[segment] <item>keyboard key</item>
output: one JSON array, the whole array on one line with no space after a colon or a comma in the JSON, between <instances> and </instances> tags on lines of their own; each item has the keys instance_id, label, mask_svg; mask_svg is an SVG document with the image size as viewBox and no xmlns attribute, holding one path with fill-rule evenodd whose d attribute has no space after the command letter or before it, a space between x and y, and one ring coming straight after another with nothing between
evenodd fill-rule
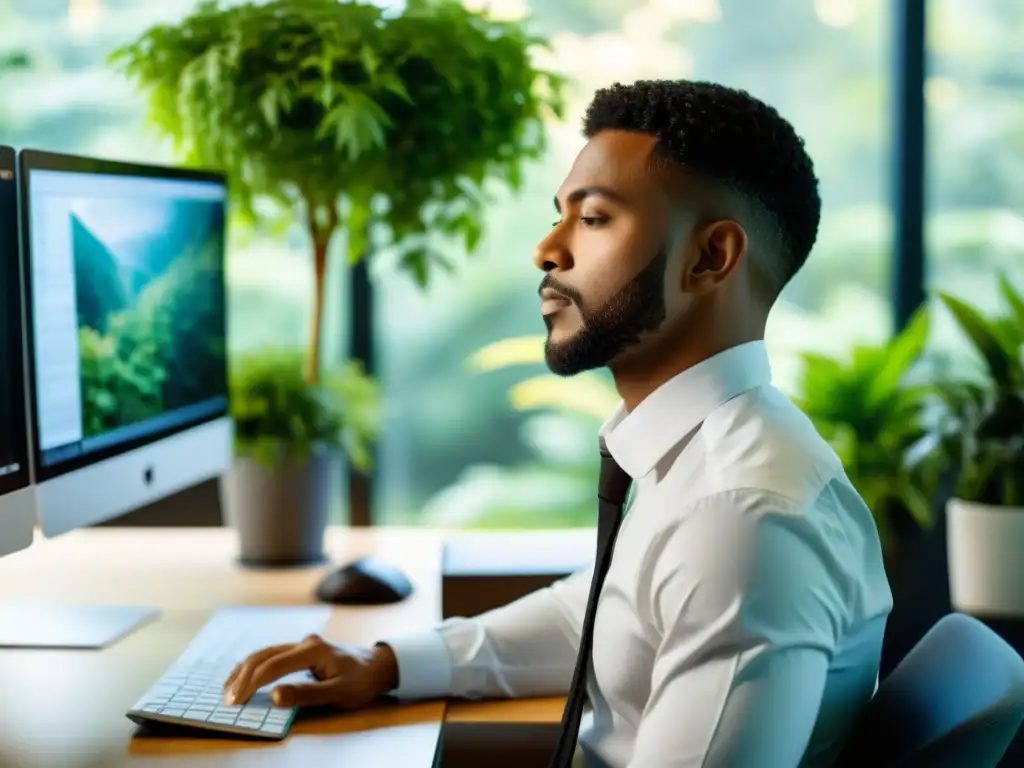
<instances>
[{"instance_id":1,"label":"keyboard key","mask_svg":"<svg viewBox=\"0 0 1024 768\"><path fill-rule=\"evenodd\" d=\"M200 711L189 709L191 710L186 711L183 717L188 720L203 722L207 721L212 713L213 712Z\"/></svg>"},{"instance_id":2,"label":"keyboard key","mask_svg":"<svg viewBox=\"0 0 1024 768\"><path fill-rule=\"evenodd\" d=\"M231 714L224 714L214 713L208 720L208 722L217 724L230 725L235 724L236 716Z\"/></svg>"},{"instance_id":3,"label":"keyboard key","mask_svg":"<svg viewBox=\"0 0 1024 768\"><path fill-rule=\"evenodd\" d=\"M265 733L277 735L284 733L287 726L283 723L271 724L273 723L266 723L261 726L260 730Z\"/></svg>"}]
</instances>

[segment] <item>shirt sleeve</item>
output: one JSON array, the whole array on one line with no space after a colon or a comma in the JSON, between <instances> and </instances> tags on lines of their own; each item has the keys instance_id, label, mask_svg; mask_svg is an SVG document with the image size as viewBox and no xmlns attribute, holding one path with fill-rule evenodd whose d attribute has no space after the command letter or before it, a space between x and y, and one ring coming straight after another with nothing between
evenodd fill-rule
<instances>
[{"instance_id":1,"label":"shirt sleeve","mask_svg":"<svg viewBox=\"0 0 1024 768\"><path fill-rule=\"evenodd\" d=\"M844 576L823 545L811 510L796 509L792 502L756 489L724 492L700 501L654 548L648 565L652 574L651 600L644 607L660 641L653 669L651 691L640 721L630 768L754 768L800 764L818 715L829 664L844 631L847 600Z\"/></svg>"},{"instance_id":2,"label":"shirt sleeve","mask_svg":"<svg viewBox=\"0 0 1024 768\"><path fill-rule=\"evenodd\" d=\"M592 566L506 605L472 618L449 619L433 630L424 633L383 640L395 653L399 669L399 687L390 694L403 700L446 696L470 698L547 696L567 693L570 685L579 645L593 570Z\"/></svg>"}]
</instances>

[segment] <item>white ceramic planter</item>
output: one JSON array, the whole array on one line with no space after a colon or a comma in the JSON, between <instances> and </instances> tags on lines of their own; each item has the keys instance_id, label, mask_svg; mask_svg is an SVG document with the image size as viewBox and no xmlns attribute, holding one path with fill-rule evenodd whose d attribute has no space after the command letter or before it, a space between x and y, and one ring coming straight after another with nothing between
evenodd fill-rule
<instances>
[{"instance_id":1,"label":"white ceramic planter","mask_svg":"<svg viewBox=\"0 0 1024 768\"><path fill-rule=\"evenodd\" d=\"M978 616L1024 616L1024 507L1001 507L967 502L954 498L947 503L947 527L948 565L952 605L955 610Z\"/></svg>"}]
</instances>

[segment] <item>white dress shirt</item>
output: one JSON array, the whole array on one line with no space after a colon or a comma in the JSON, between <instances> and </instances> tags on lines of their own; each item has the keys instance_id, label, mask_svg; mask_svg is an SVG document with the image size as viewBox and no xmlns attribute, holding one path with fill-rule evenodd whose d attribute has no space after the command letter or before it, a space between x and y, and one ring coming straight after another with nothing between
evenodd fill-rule
<instances>
[{"instance_id":1,"label":"white dress shirt","mask_svg":"<svg viewBox=\"0 0 1024 768\"><path fill-rule=\"evenodd\" d=\"M874 520L834 454L802 412L773 386L764 344L756 341L727 350L671 379L628 414L621 404L600 430L600 440L634 480L634 495L621 528L597 611L588 694L593 709L583 717L579 742L588 768L789 768L831 765L857 716L876 690L883 633L892 602ZM449 619L432 631L387 640L399 662L398 698L455 697L523 697L566 694L572 676L593 567L478 617Z\"/></svg>"}]
</instances>

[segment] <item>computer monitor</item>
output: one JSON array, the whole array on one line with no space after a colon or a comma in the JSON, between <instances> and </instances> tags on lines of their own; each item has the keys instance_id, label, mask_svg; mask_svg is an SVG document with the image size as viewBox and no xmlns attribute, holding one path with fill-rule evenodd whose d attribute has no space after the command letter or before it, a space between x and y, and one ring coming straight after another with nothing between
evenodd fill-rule
<instances>
[{"instance_id":1,"label":"computer monitor","mask_svg":"<svg viewBox=\"0 0 1024 768\"><path fill-rule=\"evenodd\" d=\"M0 146L0 557L29 547L33 539L36 517L35 495L30 483L23 355L23 328L22 281L19 250L18 205L15 163L15 152L11 147Z\"/></svg>"},{"instance_id":2,"label":"computer monitor","mask_svg":"<svg viewBox=\"0 0 1024 768\"><path fill-rule=\"evenodd\" d=\"M225 261L226 181L222 174L22 150L19 162L24 237L32 450L43 534L53 536L114 518L228 471L233 453L233 431L227 397Z\"/></svg>"}]
</instances>

